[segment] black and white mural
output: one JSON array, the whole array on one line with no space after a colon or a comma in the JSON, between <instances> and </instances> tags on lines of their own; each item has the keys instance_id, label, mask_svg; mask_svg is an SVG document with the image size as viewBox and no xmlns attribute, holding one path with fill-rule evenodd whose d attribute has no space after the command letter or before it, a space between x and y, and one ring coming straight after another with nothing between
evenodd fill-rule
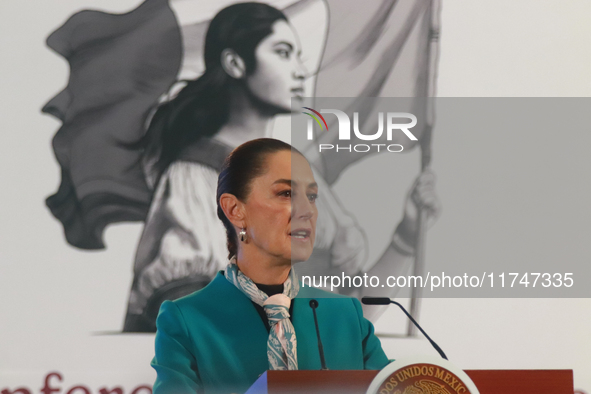
<instances>
[{"instance_id":1,"label":"black and white mural","mask_svg":"<svg viewBox=\"0 0 591 394\"><path fill-rule=\"evenodd\" d=\"M304 96L333 97L423 97L433 94L437 52L439 2L435 1L377 1L362 6L358 2L310 0L233 4L205 13L203 6L184 1L148 0L127 14L117 15L88 10L79 12L49 36L46 44L70 63L69 85L42 108L63 122L53 140L54 151L61 168L62 181L57 192L45 201L54 216L62 222L67 242L74 247L92 250L105 248L102 231L111 223L126 221L145 221L133 266L134 275L123 332L154 332L156 315L163 300L174 299L202 288L228 261L224 229L217 216L215 196L218 169L232 148L250 139L274 135L289 139L291 100ZM320 223L320 228L335 227L334 231L320 231L314 260L297 268L301 274L329 275L337 270L351 272L362 271L367 259L364 230L346 212L346 207L331 205L331 224ZM377 269L405 265L414 252L417 213L405 215L395 239L401 239ZM318 158L315 163L325 186L325 198L336 201L329 190L342 172L362 157L351 159ZM438 213L432 173L425 172L411 192L398 192L417 196L410 205L423 205L432 218ZM422 125L421 141L429 140L430 125ZM424 117L429 109L417 102L416 108ZM366 101L356 104L361 109L369 109ZM287 115L283 123L276 116Z\"/></svg>"}]
</instances>

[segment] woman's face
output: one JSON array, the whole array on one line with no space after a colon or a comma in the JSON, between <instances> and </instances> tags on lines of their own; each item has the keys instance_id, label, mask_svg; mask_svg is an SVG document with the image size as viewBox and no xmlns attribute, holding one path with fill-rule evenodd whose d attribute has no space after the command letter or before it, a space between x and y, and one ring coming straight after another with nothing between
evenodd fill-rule
<instances>
[{"instance_id":1,"label":"woman's face","mask_svg":"<svg viewBox=\"0 0 591 394\"><path fill-rule=\"evenodd\" d=\"M312 252L314 244L316 224L318 213L315 202L319 190L307 160L299 154L286 150L269 155L267 159L267 170L265 174L252 180L250 193L244 205L248 238L250 244L264 254L294 262L307 260Z\"/></svg>"},{"instance_id":2,"label":"woman's face","mask_svg":"<svg viewBox=\"0 0 591 394\"><path fill-rule=\"evenodd\" d=\"M263 39L255 49L255 55L256 63L254 72L246 77L246 83L252 95L262 102L271 106L282 112L291 112L291 98L302 98L304 94L304 81L306 72L300 58L301 52L299 40L291 25L283 20L279 20L272 25L272 33Z\"/></svg>"}]
</instances>

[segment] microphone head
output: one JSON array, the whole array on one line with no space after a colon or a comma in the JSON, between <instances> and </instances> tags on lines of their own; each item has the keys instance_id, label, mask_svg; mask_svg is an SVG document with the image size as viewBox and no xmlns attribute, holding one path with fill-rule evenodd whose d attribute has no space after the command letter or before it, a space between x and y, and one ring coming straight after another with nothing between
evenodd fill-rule
<instances>
[{"instance_id":1,"label":"microphone head","mask_svg":"<svg viewBox=\"0 0 591 394\"><path fill-rule=\"evenodd\" d=\"M310 300L309 304L311 308L315 308L314 309L318 307L318 303L317 300L313 299L311 300Z\"/></svg>"},{"instance_id":2,"label":"microphone head","mask_svg":"<svg viewBox=\"0 0 591 394\"><path fill-rule=\"evenodd\" d=\"M366 305L388 305L392 302L389 298L385 297L363 297L361 300L362 303Z\"/></svg>"}]
</instances>

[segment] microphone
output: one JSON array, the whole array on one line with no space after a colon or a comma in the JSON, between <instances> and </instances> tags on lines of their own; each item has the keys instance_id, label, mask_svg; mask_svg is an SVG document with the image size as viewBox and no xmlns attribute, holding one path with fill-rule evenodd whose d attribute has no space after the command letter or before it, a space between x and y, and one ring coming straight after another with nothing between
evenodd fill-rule
<instances>
[{"instance_id":1,"label":"microphone","mask_svg":"<svg viewBox=\"0 0 591 394\"><path fill-rule=\"evenodd\" d=\"M318 343L319 354L321 363L321 370L328 370L327 366L326 365L324 354L323 347L320 336L319 329L316 312L316 308L318 307L318 303L317 300L313 299L311 300L310 300L309 304L312 309L314 317L314 321L317 335Z\"/></svg>"},{"instance_id":2,"label":"microphone","mask_svg":"<svg viewBox=\"0 0 591 394\"><path fill-rule=\"evenodd\" d=\"M394 304L401 308L402 310L413 323L421 332L428 340L435 349L440 355L444 359L449 360L443 351L428 335L415 320L407 311L401 304L386 297L363 297L361 302L366 305L385 305Z\"/></svg>"}]
</instances>

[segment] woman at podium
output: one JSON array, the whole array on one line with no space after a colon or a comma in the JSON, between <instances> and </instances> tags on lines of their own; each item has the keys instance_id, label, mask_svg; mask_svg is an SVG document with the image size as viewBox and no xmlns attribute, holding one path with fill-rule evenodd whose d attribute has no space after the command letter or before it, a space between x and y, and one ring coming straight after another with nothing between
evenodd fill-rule
<instances>
[{"instance_id":1,"label":"woman at podium","mask_svg":"<svg viewBox=\"0 0 591 394\"><path fill-rule=\"evenodd\" d=\"M306 159L289 145L275 139L258 139L247 142L235 149L226 160L218 179L217 200L218 215L225 227L230 258L225 270L219 272L211 283L201 290L180 299L163 302L157 321L156 348L152 366L158 372L153 393L244 392L266 370L322 369L313 310L309 302L315 299L319 334L324 346L324 355L327 368L336 370L381 369L388 361L371 323L363 317L361 305L357 299L332 294L319 289L300 286L292 264L308 259L313 250L318 212L315 201L319 192L313 173Z\"/></svg>"}]
</instances>

